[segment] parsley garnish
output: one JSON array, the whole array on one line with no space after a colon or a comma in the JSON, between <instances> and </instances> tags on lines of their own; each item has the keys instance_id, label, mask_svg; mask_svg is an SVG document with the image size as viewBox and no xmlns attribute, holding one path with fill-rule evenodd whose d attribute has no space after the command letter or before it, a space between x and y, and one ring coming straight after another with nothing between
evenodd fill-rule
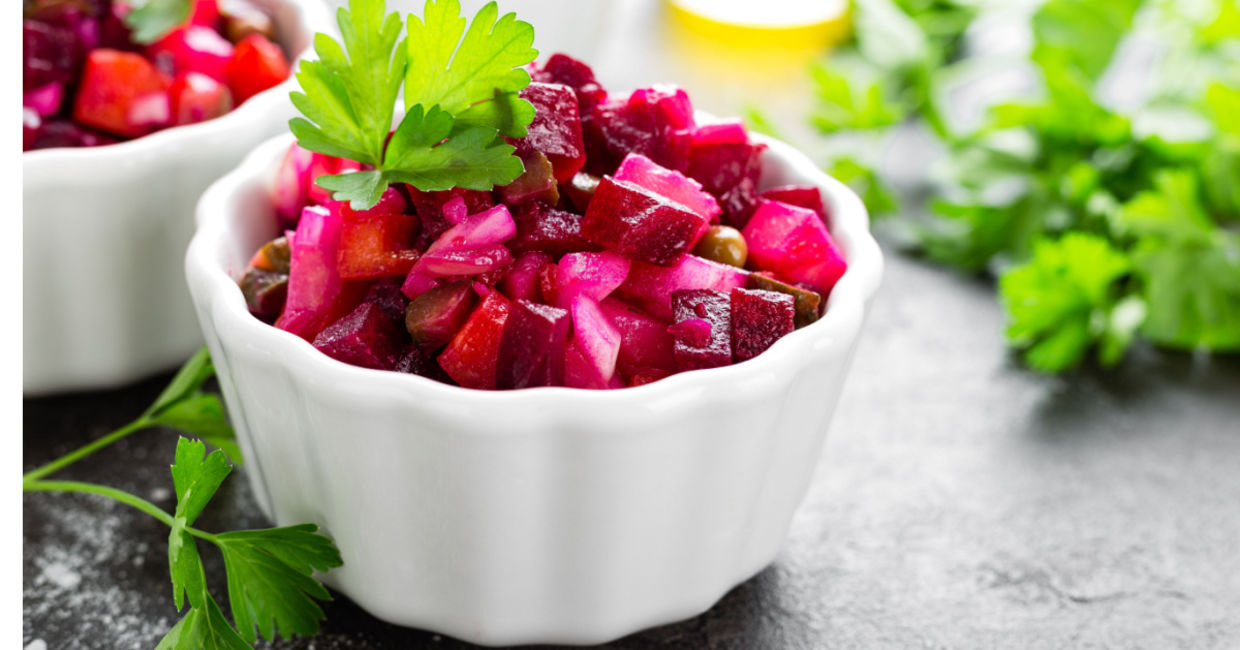
<instances>
[{"instance_id":1,"label":"parsley garnish","mask_svg":"<svg viewBox=\"0 0 1240 650\"><path fill-rule=\"evenodd\" d=\"M340 555L330 539L319 534L313 524L268 529L211 533L192 527L232 469L228 456L239 462L239 450L216 396L203 391L203 385L214 373L205 348L188 361L148 409L133 422L73 452L24 475L22 491L66 491L103 495L145 512L170 527L168 555L173 602L178 611L188 608L180 621L163 637L156 650L251 650L259 635L271 641L277 635L314 635L325 615L315 600L330 600L329 592L313 577L313 570L325 571L341 565ZM222 448L207 454L204 442L181 437L178 441L171 473L178 502L172 515L138 496L106 486L70 481L52 481L43 478L132 433L155 426L167 426L198 435ZM213 543L224 557L234 629L208 590L196 539Z\"/></svg>"},{"instance_id":2,"label":"parsley garnish","mask_svg":"<svg viewBox=\"0 0 1240 650\"><path fill-rule=\"evenodd\" d=\"M533 28L510 13L498 18L494 1L483 7L467 27L458 0L428 0L422 18L410 15L403 40L399 14L385 12L383 0L352 0L337 13L344 46L324 34L316 34L315 49L321 60L302 62L297 76L303 91L290 94L303 116L289 122L302 148L359 161L372 169L319 178L317 182L338 200L350 201L357 210L372 207L391 183L408 183L423 191L463 188L485 190L511 182L525 170L504 136L523 136L535 113L532 105L516 96L531 80L523 67L538 55L532 47ZM389 139L395 104L403 80L406 113Z\"/></svg>"},{"instance_id":3,"label":"parsley garnish","mask_svg":"<svg viewBox=\"0 0 1240 650\"><path fill-rule=\"evenodd\" d=\"M883 215L899 209L874 154L887 148L896 131L916 129L935 138L945 154L922 186L908 187L910 198L934 197L911 210L892 234L912 236L916 247L931 260L969 272L997 275L1011 342L1038 371L1059 372L1079 365L1094 348L1102 366L1115 364L1139 338L1168 348L1240 351L1240 90L1240 69L1233 65L1240 50L1240 12L1233 0L1209 0L1190 11L1173 2L1045 0L1031 18L1034 45L1026 61L1002 60L1003 69L1026 68L1041 82L1041 98L1023 94L995 98L979 116L945 115L938 105L995 59L968 56L965 34L985 7L967 0L857 0L854 39L813 72L817 100L811 121L825 136L848 130L847 137L832 139L834 158L826 166L860 193L873 215ZM1159 34L1163 61L1146 73L1152 92L1121 107L1104 99L1106 78L1122 42L1137 23Z\"/></svg>"},{"instance_id":4,"label":"parsley garnish","mask_svg":"<svg viewBox=\"0 0 1240 650\"><path fill-rule=\"evenodd\" d=\"M147 0L125 15L124 21L131 31L131 38L139 44L148 45L158 40L188 19L191 11L191 0Z\"/></svg>"}]
</instances>

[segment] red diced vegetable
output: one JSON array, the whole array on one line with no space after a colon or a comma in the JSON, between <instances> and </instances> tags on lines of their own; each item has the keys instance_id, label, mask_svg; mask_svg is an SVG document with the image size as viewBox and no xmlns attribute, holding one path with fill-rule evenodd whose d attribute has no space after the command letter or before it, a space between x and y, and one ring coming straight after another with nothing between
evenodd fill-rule
<instances>
[{"instance_id":1,"label":"red diced vegetable","mask_svg":"<svg viewBox=\"0 0 1240 650\"><path fill-rule=\"evenodd\" d=\"M342 218L319 206L305 207L295 233L289 240L291 253L288 295L284 311L275 326L311 341L317 334L334 301L341 291L342 283L336 264L342 229Z\"/></svg>"},{"instance_id":2,"label":"red diced vegetable","mask_svg":"<svg viewBox=\"0 0 1240 650\"><path fill-rule=\"evenodd\" d=\"M593 298L585 295L578 295L572 301L570 309L574 333L573 347L587 365L575 369L576 381L581 382L583 388L606 388L614 375L622 339L621 333L600 308L599 302Z\"/></svg>"},{"instance_id":3,"label":"red diced vegetable","mask_svg":"<svg viewBox=\"0 0 1240 650\"><path fill-rule=\"evenodd\" d=\"M234 54L227 67L227 80L237 105L243 103L251 97L269 88L276 86L288 78L290 72L289 63L280 47L260 34L252 34L237 43Z\"/></svg>"},{"instance_id":4,"label":"red diced vegetable","mask_svg":"<svg viewBox=\"0 0 1240 650\"><path fill-rule=\"evenodd\" d=\"M827 214L820 190L816 186L786 185L769 189L760 194L761 198L806 208L813 210L826 222Z\"/></svg>"},{"instance_id":5,"label":"red diced vegetable","mask_svg":"<svg viewBox=\"0 0 1240 650\"><path fill-rule=\"evenodd\" d=\"M533 104L536 110L534 119L528 128L528 135L514 141L518 153L536 151L542 153L554 168L554 178L561 183L568 182L583 166L586 158L576 96L572 88L565 85L534 82L520 92L520 96Z\"/></svg>"},{"instance_id":6,"label":"red diced vegetable","mask_svg":"<svg viewBox=\"0 0 1240 650\"><path fill-rule=\"evenodd\" d=\"M668 323L614 298L608 298L600 303L601 309L620 334L620 345L617 358L617 369L627 377L652 369L671 370L675 368L672 337L668 332Z\"/></svg>"},{"instance_id":7,"label":"red diced vegetable","mask_svg":"<svg viewBox=\"0 0 1240 650\"><path fill-rule=\"evenodd\" d=\"M632 259L665 266L675 265L688 252L708 222L704 217L635 184L606 177L601 181L582 222L582 233L585 238Z\"/></svg>"},{"instance_id":8,"label":"red diced vegetable","mask_svg":"<svg viewBox=\"0 0 1240 650\"><path fill-rule=\"evenodd\" d=\"M618 295L630 300L656 316L669 321L672 316L671 297L675 291L694 289L710 289L723 292L746 285L748 273L742 269L689 255L674 267L661 267L638 262L633 263L625 283L617 291Z\"/></svg>"},{"instance_id":9,"label":"red diced vegetable","mask_svg":"<svg viewBox=\"0 0 1240 650\"><path fill-rule=\"evenodd\" d=\"M74 107L74 119L82 124L127 137L137 137L148 133L164 125L156 121L161 101L166 118L170 118L168 99L169 80L148 61L139 54L106 49L96 49L88 55L81 79Z\"/></svg>"},{"instance_id":10,"label":"red diced vegetable","mask_svg":"<svg viewBox=\"0 0 1240 650\"><path fill-rule=\"evenodd\" d=\"M698 182L685 176L679 172L662 167L640 154L633 153L625 157L613 177L616 180L631 182L686 207L710 222L717 222L722 209L714 198L704 191Z\"/></svg>"},{"instance_id":11,"label":"red diced vegetable","mask_svg":"<svg viewBox=\"0 0 1240 650\"><path fill-rule=\"evenodd\" d=\"M597 301L605 298L624 283L631 265L629 260L614 253L608 252L593 253L589 252L566 254L559 262L556 275L557 281L554 304L567 309L577 296L584 295Z\"/></svg>"},{"instance_id":12,"label":"red diced vegetable","mask_svg":"<svg viewBox=\"0 0 1240 650\"><path fill-rule=\"evenodd\" d=\"M234 56L234 46L211 27L194 24L190 24L173 30L148 48L148 55L156 65L173 74L196 72L221 82L228 82L228 67Z\"/></svg>"},{"instance_id":13,"label":"red diced vegetable","mask_svg":"<svg viewBox=\"0 0 1240 650\"><path fill-rule=\"evenodd\" d=\"M544 298L541 288L540 274L543 266L554 263L553 258L545 253L533 251L523 254L518 258L500 283L500 287L507 296L514 300L527 300L533 302L547 302Z\"/></svg>"},{"instance_id":14,"label":"red diced vegetable","mask_svg":"<svg viewBox=\"0 0 1240 650\"><path fill-rule=\"evenodd\" d=\"M438 363L449 376L461 386L480 389L495 389L499 350L510 308L510 302L498 292L493 292L483 300L438 358Z\"/></svg>"},{"instance_id":15,"label":"red diced vegetable","mask_svg":"<svg viewBox=\"0 0 1240 650\"><path fill-rule=\"evenodd\" d=\"M826 295L846 270L847 264L822 220L811 210L775 201L762 200L742 233L748 244L751 263L774 272L779 279L792 283L803 283Z\"/></svg>"},{"instance_id":16,"label":"red diced vegetable","mask_svg":"<svg viewBox=\"0 0 1240 650\"><path fill-rule=\"evenodd\" d=\"M179 75L173 83L170 90L171 107L173 124L182 125L195 123L221 116L229 112L232 107L232 98L227 86L206 75L196 72L187 72Z\"/></svg>"},{"instance_id":17,"label":"red diced vegetable","mask_svg":"<svg viewBox=\"0 0 1240 650\"><path fill-rule=\"evenodd\" d=\"M680 290L673 294L674 325L684 325L688 320L692 325L676 327L672 330L674 341L674 356L678 370L682 371L726 366L732 363L731 301L728 293L710 290Z\"/></svg>"},{"instance_id":18,"label":"red diced vegetable","mask_svg":"<svg viewBox=\"0 0 1240 650\"><path fill-rule=\"evenodd\" d=\"M584 63L563 54L553 54L541 67L535 66L531 73L534 80L539 82L563 84L573 89L578 99L579 114L583 116L592 112L596 106L606 100L607 93L597 82L592 69Z\"/></svg>"},{"instance_id":19,"label":"red diced vegetable","mask_svg":"<svg viewBox=\"0 0 1240 650\"><path fill-rule=\"evenodd\" d=\"M313 344L315 348L337 360L362 367L389 370L395 367L399 334L391 321L377 304L363 302L349 315L325 328L314 339Z\"/></svg>"},{"instance_id":20,"label":"red diced vegetable","mask_svg":"<svg viewBox=\"0 0 1240 650\"><path fill-rule=\"evenodd\" d=\"M736 361L746 361L765 351L777 340L794 331L796 313L793 296L777 292L736 288L731 291L731 327L732 349Z\"/></svg>"},{"instance_id":21,"label":"red diced vegetable","mask_svg":"<svg viewBox=\"0 0 1240 650\"><path fill-rule=\"evenodd\" d=\"M596 249L596 245L586 240L581 234L581 215L551 207L539 201L529 201L516 206L514 215L516 232L510 245L514 252L520 253L532 251L538 251L557 256L576 251Z\"/></svg>"},{"instance_id":22,"label":"red diced vegetable","mask_svg":"<svg viewBox=\"0 0 1240 650\"><path fill-rule=\"evenodd\" d=\"M563 383L563 368L570 318L567 310L522 300L518 300L512 304L509 316L506 322L499 351L496 380L496 386L501 389L559 385Z\"/></svg>"},{"instance_id":23,"label":"red diced vegetable","mask_svg":"<svg viewBox=\"0 0 1240 650\"><path fill-rule=\"evenodd\" d=\"M742 120L733 118L710 123L697 125L693 131L692 138L692 145L696 147L708 145L731 144L743 144L748 142L748 134Z\"/></svg>"}]
</instances>

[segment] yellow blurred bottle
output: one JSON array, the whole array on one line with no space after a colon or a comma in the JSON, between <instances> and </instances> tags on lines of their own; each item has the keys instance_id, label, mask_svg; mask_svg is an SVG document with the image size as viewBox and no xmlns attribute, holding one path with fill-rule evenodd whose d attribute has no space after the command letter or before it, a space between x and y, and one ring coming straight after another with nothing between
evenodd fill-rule
<instances>
[{"instance_id":1,"label":"yellow blurred bottle","mask_svg":"<svg viewBox=\"0 0 1240 650\"><path fill-rule=\"evenodd\" d=\"M812 57L844 39L849 29L848 0L668 0L674 20L683 30L734 49L773 49L785 51L804 51Z\"/></svg>"}]
</instances>

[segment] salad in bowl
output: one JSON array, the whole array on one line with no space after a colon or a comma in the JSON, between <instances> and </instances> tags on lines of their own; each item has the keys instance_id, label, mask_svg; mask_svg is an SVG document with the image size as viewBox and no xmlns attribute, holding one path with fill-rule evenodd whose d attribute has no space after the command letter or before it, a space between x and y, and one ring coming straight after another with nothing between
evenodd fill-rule
<instances>
[{"instance_id":1,"label":"salad in bowl","mask_svg":"<svg viewBox=\"0 0 1240 650\"><path fill-rule=\"evenodd\" d=\"M789 145L693 110L687 92L664 84L619 94L605 88L585 63L558 54L536 62L532 27L490 4L468 21L455 0L430 0L423 13L403 19L372 0L354 0L337 14L342 40L317 39L318 60L300 63L292 134L269 140L206 192L198 206L199 227L185 259L190 288L260 505L278 523L315 521L335 540L345 563L324 579L377 617L486 644L594 643L697 614L774 559L806 489L881 273L882 261L859 198Z\"/></svg>"}]
</instances>

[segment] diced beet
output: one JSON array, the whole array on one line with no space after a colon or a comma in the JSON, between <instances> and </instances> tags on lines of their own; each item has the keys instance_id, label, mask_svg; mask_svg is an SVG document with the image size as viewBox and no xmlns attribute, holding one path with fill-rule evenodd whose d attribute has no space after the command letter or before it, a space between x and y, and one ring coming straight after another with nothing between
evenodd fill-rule
<instances>
[{"instance_id":1,"label":"diced beet","mask_svg":"<svg viewBox=\"0 0 1240 650\"><path fill-rule=\"evenodd\" d=\"M704 189L717 198L723 211L723 223L738 228L743 227L754 206L757 184L761 171L761 154L767 145L745 143L729 143L695 146L692 150L687 175L701 183Z\"/></svg>"},{"instance_id":2,"label":"diced beet","mask_svg":"<svg viewBox=\"0 0 1240 650\"><path fill-rule=\"evenodd\" d=\"M670 267L680 261L700 235L707 222L705 218L640 186L625 181L603 178L582 221L582 233L585 238L632 259Z\"/></svg>"},{"instance_id":3,"label":"diced beet","mask_svg":"<svg viewBox=\"0 0 1240 650\"><path fill-rule=\"evenodd\" d=\"M284 308L287 293L289 276L287 272L282 272L257 268L250 268L246 272L240 283L249 311L257 317L267 322L274 322Z\"/></svg>"},{"instance_id":4,"label":"diced beet","mask_svg":"<svg viewBox=\"0 0 1240 650\"><path fill-rule=\"evenodd\" d=\"M513 251L519 253L538 251L557 256L576 251L598 249L596 245L586 240L581 234L581 215L551 207L539 201L530 201L516 205L514 215L516 230L515 236L509 244Z\"/></svg>"},{"instance_id":5,"label":"diced beet","mask_svg":"<svg viewBox=\"0 0 1240 650\"><path fill-rule=\"evenodd\" d=\"M668 323L614 298L608 298L600 303L601 309L620 334L620 345L617 358L617 367L624 376L630 376L645 369L673 370L675 366L672 337L667 331Z\"/></svg>"},{"instance_id":6,"label":"diced beet","mask_svg":"<svg viewBox=\"0 0 1240 650\"><path fill-rule=\"evenodd\" d=\"M232 98L227 86L203 74L196 72L187 72L179 75L174 81L169 92L171 105L172 121L173 125L182 125L200 122L224 115L232 109Z\"/></svg>"},{"instance_id":7,"label":"diced beet","mask_svg":"<svg viewBox=\"0 0 1240 650\"><path fill-rule=\"evenodd\" d=\"M510 309L510 303L501 293L493 292L483 300L438 358L438 363L451 378L464 388L495 389L499 351Z\"/></svg>"},{"instance_id":8,"label":"diced beet","mask_svg":"<svg viewBox=\"0 0 1240 650\"><path fill-rule=\"evenodd\" d=\"M419 257L418 251L412 249L411 236L414 225L414 216L403 214L404 198L396 188L388 188L378 204L369 210L355 211L345 203L333 201L329 203L343 215L343 226L338 265L341 275L346 279L368 279L407 275Z\"/></svg>"},{"instance_id":9,"label":"diced beet","mask_svg":"<svg viewBox=\"0 0 1240 650\"><path fill-rule=\"evenodd\" d=\"M336 264L342 228L342 217L318 206L306 207L290 242L291 256L288 295L284 311L274 325L311 341L321 327L325 316L341 291L342 283Z\"/></svg>"},{"instance_id":10,"label":"diced beet","mask_svg":"<svg viewBox=\"0 0 1240 650\"><path fill-rule=\"evenodd\" d=\"M750 359L766 350L777 340L794 331L796 312L793 296L783 293L760 290L736 288L731 291L731 332L733 355L738 362Z\"/></svg>"},{"instance_id":11,"label":"diced beet","mask_svg":"<svg viewBox=\"0 0 1240 650\"><path fill-rule=\"evenodd\" d=\"M760 194L761 198L810 209L817 213L825 222L828 217L819 187L814 186L794 185L786 185L765 190Z\"/></svg>"},{"instance_id":12,"label":"diced beet","mask_svg":"<svg viewBox=\"0 0 1240 650\"><path fill-rule=\"evenodd\" d=\"M627 101L610 101L597 107L588 119L583 120L583 133L587 149L587 170L600 175L610 173L628 153L639 153L667 168L682 171L688 169L693 126L692 107L683 89L669 86L656 86L633 91Z\"/></svg>"},{"instance_id":13,"label":"diced beet","mask_svg":"<svg viewBox=\"0 0 1240 650\"><path fill-rule=\"evenodd\" d=\"M330 357L349 364L369 368L387 370L394 368L397 358L398 332L393 324L378 305L364 302L347 316L323 329L313 340L314 347Z\"/></svg>"},{"instance_id":14,"label":"diced beet","mask_svg":"<svg viewBox=\"0 0 1240 650\"><path fill-rule=\"evenodd\" d=\"M681 290L674 293L672 297L675 324L690 320L707 322L710 330L704 341L698 327L682 328L674 332L674 356L678 370L682 371L726 366L732 363L730 293L710 290Z\"/></svg>"},{"instance_id":15,"label":"diced beet","mask_svg":"<svg viewBox=\"0 0 1240 650\"><path fill-rule=\"evenodd\" d=\"M83 71L74 106L74 119L81 124L127 137L138 137L165 125L153 120L158 109L157 103L162 100L166 119L171 118L167 95L170 81L139 54L97 48L89 54Z\"/></svg>"},{"instance_id":16,"label":"diced beet","mask_svg":"<svg viewBox=\"0 0 1240 650\"><path fill-rule=\"evenodd\" d=\"M585 356L580 350L574 341L570 341L566 346L564 364L564 386L573 388L594 389L608 389L608 383L603 381L596 368Z\"/></svg>"},{"instance_id":17,"label":"diced beet","mask_svg":"<svg viewBox=\"0 0 1240 650\"><path fill-rule=\"evenodd\" d=\"M791 285L780 281L770 276L768 272L756 272L749 275L748 288L784 293L793 297L796 314L794 323L797 328L803 327L816 321L821 317L822 295L812 290Z\"/></svg>"},{"instance_id":18,"label":"diced beet","mask_svg":"<svg viewBox=\"0 0 1240 650\"><path fill-rule=\"evenodd\" d=\"M598 301L586 295L577 295L572 301L570 309L574 334L573 345L587 363L585 375L587 383L599 385L581 387L604 387L609 384L615 373L617 360L622 340L621 332L617 328L603 312Z\"/></svg>"},{"instance_id":19,"label":"diced beet","mask_svg":"<svg viewBox=\"0 0 1240 650\"><path fill-rule=\"evenodd\" d=\"M34 135L35 140L31 148L36 149L59 147L89 147L115 143L116 139L110 136L82 128L70 120L58 119L49 119L38 127Z\"/></svg>"},{"instance_id":20,"label":"diced beet","mask_svg":"<svg viewBox=\"0 0 1240 650\"><path fill-rule=\"evenodd\" d=\"M721 221L734 228L743 228L756 208L759 199L756 188L756 181L750 178L744 178L730 189L722 193L719 198L720 204L723 209L723 217Z\"/></svg>"},{"instance_id":21,"label":"diced beet","mask_svg":"<svg viewBox=\"0 0 1240 650\"><path fill-rule=\"evenodd\" d=\"M422 376L447 384L454 385L455 383L439 365L433 355L415 345L407 346L398 357L393 370L397 372Z\"/></svg>"},{"instance_id":22,"label":"diced beet","mask_svg":"<svg viewBox=\"0 0 1240 650\"><path fill-rule=\"evenodd\" d=\"M23 91L30 91L51 83L69 84L74 82L86 51L79 43L74 31L69 27L38 20L22 20L22 49Z\"/></svg>"},{"instance_id":23,"label":"diced beet","mask_svg":"<svg viewBox=\"0 0 1240 650\"><path fill-rule=\"evenodd\" d=\"M779 279L792 283L803 283L826 295L847 269L846 262L823 222L812 210L775 201L762 200L742 233L748 243L751 263L760 268L772 271Z\"/></svg>"},{"instance_id":24,"label":"diced beet","mask_svg":"<svg viewBox=\"0 0 1240 650\"><path fill-rule=\"evenodd\" d=\"M35 147L42 129L42 122L40 116L34 109L27 107L23 107L23 151L31 150Z\"/></svg>"},{"instance_id":25,"label":"diced beet","mask_svg":"<svg viewBox=\"0 0 1240 650\"><path fill-rule=\"evenodd\" d=\"M596 106L606 99L607 93L598 83L591 68L584 63L566 55L557 53L549 57L547 61L540 66L535 65L531 71L532 80L539 82L564 84L572 88L576 94L579 106L579 114L584 115L592 112Z\"/></svg>"},{"instance_id":26,"label":"diced beet","mask_svg":"<svg viewBox=\"0 0 1240 650\"><path fill-rule=\"evenodd\" d=\"M705 192L697 181L686 177L679 172L662 167L640 154L632 153L625 157L614 175L615 180L631 182L690 209L704 218L707 222L717 222L721 211L720 206L712 196Z\"/></svg>"},{"instance_id":27,"label":"diced beet","mask_svg":"<svg viewBox=\"0 0 1240 650\"><path fill-rule=\"evenodd\" d=\"M509 250L500 243L476 248L446 248L435 251L429 251L420 258L414 266L414 269L432 277L473 276L508 268L514 262Z\"/></svg>"},{"instance_id":28,"label":"diced beet","mask_svg":"<svg viewBox=\"0 0 1240 650\"><path fill-rule=\"evenodd\" d=\"M458 225L463 222L469 214L464 198L460 196L456 196L443 204L442 209L442 213L445 220L452 225Z\"/></svg>"},{"instance_id":29,"label":"diced beet","mask_svg":"<svg viewBox=\"0 0 1240 650\"><path fill-rule=\"evenodd\" d=\"M693 131L692 138L692 145L696 147L708 145L729 144L742 144L748 142L748 133L741 119L732 118L709 123L697 125Z\"/></svg>"},{"instance_id":30,"label":"diced beet","mask_svg":"<svg viewBox=\"0 0 1240 650\"><path fill-rule=\"evenodd\" d=\"M376 282L369 287L362 302L374 304L379 307L388 318L399 328L403 328L405 320L407 306L409 301L400 290L399 285L391 282Z\"/></svg>"},{"instance_id":31,"label":"diced beet","mask_svg":"<svg viewBox=\"0 0 1240 650\"><path fill-rule=\"evenodd\" d=\"M555 205L559 201L558 188L552 164L541 151L525 151L518 154L524 165L524 172L511 183L495 188L496 194L503 203L511 204L536 200Z\"/></svg>"},{"instance_id":32,"label":"diced beet","mask_svg":"<svg viewBox=\"0 0 1240 650\"><path fill-rule=\"evenodd\" d=\"M585 295L597 301L605 298L622 285L627 277L631 264L629 260L617 254L605 251L596 253L592 252L573 253L564 256L559 262L556 275L557 281L553 304L567 309L578 295Z\"/></svg>"},{"instance_id":33,"label":"diced beet","mask_svg":"<svg viewBox=\"0 0 1240 650\"><path fill-rule=\"evenodd\" d=\"M40 118L50 117L60 112L65 94L65 87L63 83L51 82L23 94L23 107L32 108Z\"/></svg>"},{"instance_id":34,"label":"diced beet","mask_svg":"<svg viewBox=\"0 0 1240 650\"><path fill-rule=\"evenodd\" d=\"M459 281L432 288L408 303L403 315L403 321L414 342L426 349L437 349L448 343L461 329L469 318L478 302L478 297L469 281Z\"/></svg>"},{"instance_id":35,"label":"diced beet","mask_svg":"<svg viewBox=\"0 0 1240 650\"><path fill-rule=\"evenodd\" d=\"M555 179L561 183L568 182L585 163L585 153L576 95L573 89L565 85L534 82L520 92L520 96L533 104L536 110L535 116L528 128L527 136L513 141L519 154L536 151L542 153L553 167Z\"/></svg>"},{"instance_id":36,"label":"diced beet","mask_svg":"<svg viewBox=\"0 0 1240 650\"><path fill-rule=\"evenodd\" d=\"M259 34L252 34L237 43L234 54L227 67L227 80L235 101L239 105L255 95L282 82L288 78L290 71L289 64L283 52L278 45Z\"/></svg>"},{"instance_id":37,"label":"diced beet","mask_svg":"<svg viewBox=\"0 0 1240 650\"><path fill-rule=\"evenodd\" d=\"M428 253L446 249L464 249L486 247L504 242L516 235L516 223L505 205L498 205L484 211L466 216L461 222L451 227L436 239L427 250Z\"/></svg>"},{"instance_id":38,"label":"diced beet","mask_svg":"<svg viewBox=\"0 0 1240 650\"><path fill-rule=\"evenodd\" d=\"M464 200L468 214L476 214L495 206L495 202L490 192L455 188L451 190L432 192L423 192L410 185L403 185L410 198L419 219L420 231L414 247L423 251L444 232L454 225L444 217L442 211L445 204L454 198L460 197Z\"/></svg>"},{"instance_id":39,"label":"diced beet","mask_svg":"<svg viewBox=\"0 0 1240 650\"><path fill-rule=\"evenodd\" d=\"M563 381L563 363L570 321L569 312L563 309L526 301L515 301L512 306L502 337L496 379L497 387L503 389L561 385Z\"/></svg>"},{"instance_id":40,"label":"diced beet","mask_svg":"<svg viewBox=\"0 0 1240 650\"><path fill-rule=\"evenodd\" d=\"M580 213L584 214L597 188L600 178L584 172L577 172L569 182L560 186L560 191L562 195L566 196L576 210Z\"/></svg>"},{"instance_id":41,"label":"diced beet","mask_svg":"<svg viewBox=\"0 0 1240 650\"><path fill-rule=\"evenodd\" d=\"M631 301L658 317L669 321L672 316L671 297L675 291L694 289L711 289L724 292L746 285L748 273L744 270L691 255L687 255L677 265L669 268L634 262L631 267L626 281L617 291L618 295Z\"/></svg>"},{"instance_id":42,"label":"diced beet","mask_svg":"<svg viewBox=\"0 0 1240 650\"><path fill-rule=\"evenodd\" d=\"M543 266L554 263L552 256L543 252L532 251L523 254L516 260L500 284L500 289L512 300L525 300L533 302L545 302L540 284L540 272Z\"/></svg>"},{"instance_id":43,"label":"diced beet","mask_svg":"<svg viewBox=\"0 0 1240 650\"><path fill-rule=\"evenodd\" d=\"M674 373L670 370L656 369L644 369L634 373L629 378L627 384L630 388L651 383L665 378Z\"/></svg>"},{"instance_id":44,"label":"diced beet","mask_svg":"<svg viewBox=\"0 0 1240 650\"><path fill-rule=\"evenodd\" d=\"M315 154L293 143L284 157L274 177L271 189L273 207L283 226L287 226L295 224L301 210L309 204L308 188L309 184L309 175Z\"/></svg>"},{"instance_id":45,"label":"diced beet","mask_svg":"<svg viewBox=\"0 0 1240 650\"><path fill-rule=\"evenodd\" d=\"M147 56L161 69L170 75L196 71L217 81L226 82L228 66L234 55L234 46L211 27L194 24L189 24L175 29L147 48Z\"/></svg>"}]
</instances>

